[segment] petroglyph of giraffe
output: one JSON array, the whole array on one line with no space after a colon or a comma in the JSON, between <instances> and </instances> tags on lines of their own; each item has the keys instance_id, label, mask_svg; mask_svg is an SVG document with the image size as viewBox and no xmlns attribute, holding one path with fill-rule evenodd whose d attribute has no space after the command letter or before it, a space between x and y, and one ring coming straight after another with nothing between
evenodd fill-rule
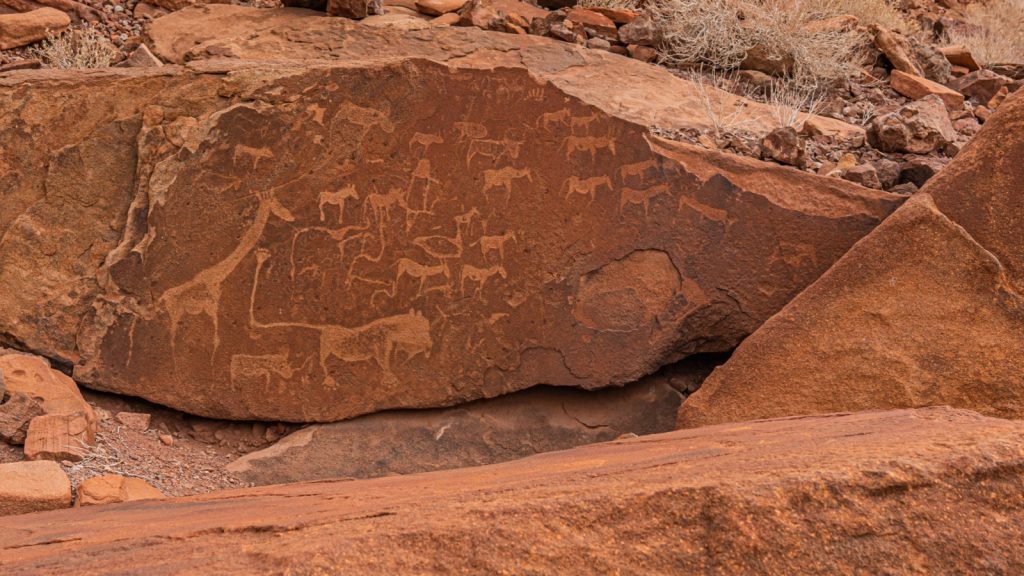
<instances>
[{"instance_id":1,"label":"petroglyph of giraffe","mask_svg":"<svg viewBox=\"0 0 1024 576\"><path fill-rule=\"evenodd\" d=\"M271 216L275 216L286 222L293 222L296 218L274 198L273 190L265 190L255 194L259 202L252 222L239 239L234 249L223 260L200 272L190 280L167 290L157 299L156 306L166 311L170 319L170 331L172 350L174 349L178 326L186 315L204 315L210 318L213 325L213 348L214 354L219 346L219 327L218 312L223 283L235 270L242 261L256 246Z\"/></svg>"},{"instance_id":2,"label":"petroglyph of giraffe","mask_svg":"<svg viewBox=\"0 0 1024 576\"><path fill-rule=\"evenodd\" d=\"M259 279L271 252L262 249L256 252L257 263L254 274L249 310L249 326L256 329L279 328L296 328L313 330L319 333L320 343L318 357L326 385L333 387L339 385L329 371L328 362L333 357L348 363L373 361L380 371L382 382L388 386L399 383L393 369L420 355L429 358L433 342L430 331L430 323L423 314L413 309L406 313L380 318L363 325L351 328L338 325L324 325L299 322L259 322L255 313L255 302L259 289Z\"/></svg>"},{"instance_id":3,"label":"petroglyph of giraffe","mask_svg":"<svg viewBox=\"0 0 1024 576\"><path fill-rule=\"evenodd\" d=\"M610 192L613 188L612 183L608 176L598 176L582 179L574 175L567 180L567 191L564 198L568 199L574 194L586 196L590 198L589 203L592 203L596 198L598 188L605 186Z\"/></svg>"}]
</instances>

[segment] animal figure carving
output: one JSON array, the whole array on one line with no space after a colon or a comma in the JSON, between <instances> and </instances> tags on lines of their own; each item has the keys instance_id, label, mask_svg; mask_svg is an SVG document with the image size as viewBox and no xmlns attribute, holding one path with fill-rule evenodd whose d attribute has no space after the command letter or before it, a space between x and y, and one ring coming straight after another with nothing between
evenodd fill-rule
<instances>
[{"instance_id":1,"label":"animal figure carving","mask_svg":"<svg viewBox=\"0 0 1024 576\"><path fill-rule=\"evenodd\" d=\"M488 280L495 276L500 276L507 279L507 272L503 265L495 265L485 268L481 268L467 264L462 267L460 275L460 292L465 294L466 281L476 282L477 286L473 294L478 296L482 293Z\"/></svg>"},{"instance_id":2,"label":"animal figure carving","mask_svg":"<svg viewBox=\"0 0 1024 576\"><path fill-rule=\"evenodd\" d=\"M599 176L582 179L576 176L571 176L567 181L567 186L568 190L565 197L567 199L574 194L588 196L591 203L596 199L597 189L603 186L611 191L613 187L610 179L606 176Z\"/></svg>"},{"instance_id":3,"label":"animal figure carving","mask_svg":"<svg viewBox=\"0 0 1024 576\"><path fill-rule=\"evenodd\" d=\"M602 149L606 149L613 154L615 153L615 144L613 139L609 137L579 136L567 136L564 142L567 149L566 154L566 159L570 159L575 152L586 151L591 155L591 161L596 161L597 152Z\"/></svg>"},{"instance_id":4,"label":"animal figure carving","mask_svg":"<svg viewBox=\"0 0 1024 576\"><path fill-rule=\"evenodd\" d=\"M641 190L630 188L622 188L620 199L620 211L624 209L628 204L638 204L643 206L645 215L648 215L650 199L660 194L667 193L668 189L666 184L660 184L649 188Z\"/></svg>"},{"instance_id":5,"label":"animal figure carving","mask_svg":"<svg viewBox=\"0 0 1024 576\"><path fill-rule=\"evenodd\" d=\"M506 196L510 198L512 194L513 181L520 179L525 178L532 183L533 179L530 169L524 168L502 167L504 168L484 170L484 190L485 192L498 187L503 187L506 191Z\"/></svg>"},{"instance_id":6,"label":"animal figure carving","mask_svg":"<svg viewBox=\"0 0 1024 576\"><path fill-rule=\"evenodd\" d=\"M505 255L505 244L509 241L516 241L515 233L507 232L501 235L481 236L479 242L483 256L486 258L491 252L497 251L499 255L499 259L503 262Z\"/></svg>"},{"instance_id":7,"label":"animal figure carving","mask_svg":"<svg viewBox=\"0 0 1024 576\"><path fill-rule=\"evenodd\" d=\"M343 214L346 200L350 198L358 200L358 194L354 185L349 185L335 192L322 191L319 195L318 201L320 216L320 221L326 221L326 215L323 207L329 205L334 205L339 207L339 221Z\"/></svg>"}]
</instances>

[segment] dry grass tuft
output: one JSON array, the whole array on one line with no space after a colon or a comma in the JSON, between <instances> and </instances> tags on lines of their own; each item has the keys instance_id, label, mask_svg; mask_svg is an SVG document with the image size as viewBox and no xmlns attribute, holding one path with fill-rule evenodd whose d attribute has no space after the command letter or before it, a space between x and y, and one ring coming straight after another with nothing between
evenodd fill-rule
<instances>
[{"instance_id":1,"label":"dry grass tuft","mask_svg":"<svg viewBox=\"0 0 1024 576\"><path fill-rule=\"evenodd\" d=\"M790 78L796 85L814 87L833 83L854 76L861 55L868 42L865 35L853 29L815 29L811 24L840 14L853 0L662 0L646 8L664 32L663 60L669 64L693 66L700 65L725 70L736 69L755 45L771 57L791 62ZM871 1L884 4L884 0L858 0L863 3Z\"/></svg>"},{"instance_id":2,"label":"dry grass tuft","mask_svg":"<svg viewBox=\"0 0 1024 576\"><path fill-rule=\"evenodd\" d=\"M824 100L824 92L814 87L801 86L775 80L765 100L771 108L773 116L780 127L793 127L799 129L807 118L817 113Z\"/></svg>"},{"instance_id":3,"label":"dry grass tuft","mask_svg":"<svg viewBox=\"0 0 1024 576\"><path fill-rule=\"evenodd\" d=\"M741 130L750 120L746 110L747 103L742 99L738 99L727 91L727 88L736 84L730 75L713 70L692 70L687 74L688 78L695 86L704 111L712 126L712 135L717 142L726 135Z\"/></svg>"},{"instance_id":4,"label":"dry grass tuft","mask_svg":"<svg viewBox=\"0 0 1024 576\"><path fill-rule=\"evenodd\" d=\"M962 44L968 47L972 54L982 65L1005 64L1009 63L1024 64L1024 0L988 0L987 2L969 5L967 19L968 27L964 29L955 29L946 35L949 44Z\"/></svg>"},{"instance_id":5,"label":"dry grass tuft","mask_svg":"<svg viewBox=\"0 0 1024 576\"><path fill-rule=\"evenodd\" d=\"M52 36L45 40L40 47L34 50L34 54L48 67L62 69L99 68L108 67L119 55L118 49L106 38L98 32L90 28L80 30L70 31L56 37Z\"/></svg>"}]
</instances>

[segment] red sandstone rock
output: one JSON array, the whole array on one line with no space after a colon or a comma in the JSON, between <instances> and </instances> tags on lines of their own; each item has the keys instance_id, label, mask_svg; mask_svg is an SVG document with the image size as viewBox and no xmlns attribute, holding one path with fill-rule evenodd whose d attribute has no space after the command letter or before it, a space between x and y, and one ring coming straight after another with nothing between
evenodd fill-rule
<instances>
[{"instance_id":1,"label":"red sandstone rock","mask_svg":"<svg viewBox=\"0 0 1024 576\"><path fill-rule=\"evenodd\" d=\"M873 119L868 132L869 141L873 147L886 152L907 152L917 154L928 154L952 142L956 136L944 102L939 96L929 95L901 107L898 111L877 116Z\"/></svg>"},{"instance_id":2,"label":"red sandstone rock","mask_svg":"<svg viewBox=\"0 0 1024 576\"><path fill-rule=\"evenodd\" d=\"M932 195L939 209L967 231L976 241L994 254L1005 268L1009 280L1019 292L1024 292L1024 214L1024 147L1024 94L1019 91L1007 98L973 140L959 153L954 161L930 180L924 190Z\"/></svg>"},{"instance_id":3,"label":"red sandstone rock","mask_svg":"<svg viewBox=\"0 0 1024 576\"><path fill-rule=\"evenodd\" d=\"M240 574L269 573L517 573L562 574L578 572L680 574L799 574L892 573L913 549L914 570L921 573L1012 574L1024 571L1018 545L1024 537L1023 423L982 417L966 411L938 408L770 421L675 432L557 452L499 465L361 481L308 483L234 491L195 497L83 508L0 520L0 565L6 574L21 575L57 570L70 574L109 574L117 571Z\"/></svg>"},{"instance_id":4,"label":"red sandstone rock","mask_svg":"<svg viewBox=\"0 0 1024 576\"><path fill-rule=\"evenodd\" d=\"M597 442L614 440L624 434L643 435L674 430L676 412L682 397L671 382L675 379L697 387L712 367L684 364L624 387L590 392L564 389L539 388L446 409L389 412L374 414L336 423L309 426L291 434L267 449L247 454L227 467L239 479L259 485L332 478L364 478L484 465Z\"/></svg>"},{"instance_id":5,"label":"red sandstone rock","mask_svg":"<svg viewBox=\"0 0 1024 576\"><path fill-rule=\"evenodd\" d=\"M953 45L938 48L938 51L953 65L964 67L969 71L979 70L980 66L974 58L968 48L962 45Z\"/></svg>"},{"instance_id":6,"label":"red sandstone rock","mask_svg":"<svg viewBox=\"0 0 1024 576\"><path fill-rule=\"evenodd\" d=\"M45 39L49 35L56 35L65 30L71 23L70 17L62 11L52 8L41 8L30 12L10 14L0 14L0 50L6 50L23 46Z\"/></svg>"},{"instance_id":7,"label":"red sandstone rock","mask_svg":"<svg viewBox=\"0 0 1024 576\"><path fill-rule=\"evenodd\" d=\"M936 208L930 196L921 192L858 243L826 273L740 345L727 362L715 370L698 391L684 402L679 414L679 425L685 427L803 414L949 404L1004 418L1024 418L1024 299L1007 283L1006 272L993 255Z\"/></svg>"},{"instance_id":8,"label":"red sandstone rock","mask_svg":"<svg viewBox=\"0 0 1024 576\"><path fill-rule=\"evenodd\" d=\"M16 462L0 464L0 516L15 515L70 507L72 499L71 483L68 477L56 462ZM4 567L8 559L6 553L0 556L0 568ZM5 567L5 573L11 574L10 569Z\"/></svg>"},{"instance_id":9,"label":"red sandstone rock","mask_svg":"<svg viewBox=\"0 0 1024 576\"><path fill-rule=\"evenodd\" d=\"M642 101L591 89L607 78L636 79L630 90L648 88L664 71L596 51L578 50L541 39L437 29L397 35L347 23L344 44L372 52L338 65L283 64L264 70L223 62L178 69L108 71L64 82L51 72L0 81L0 104L43 112L31 135L0 114L0 143L52 170L7 172L2 181L11 209L3 213L0 276L0 329L74 363L76 377L94 387L136 395L200 415L322 422L385 409L444 406L546 383L594 388L632 381L688 354L728 350L799 292L902 200L850 184L656 139L646 131L647 120L668 116L657 93ZM333 39L315 26L340 20L317 17L301 28L273 27L277 55L286 54L281 37ZM259 27L229 42L237 55L268 49ZM454 121L437 107L473 111L472 117ZM25 267L47 269L45 281L22 275ZM91 109L85 120L63 121L61 114ZM384 61L376 52L384 40L396 42ZM82 205L70 225L65 205L72 201ZM416 60L398 59L415 45ZM672 92L674 108L687 95Z\"/></svg>"},{"instance_id":10,"label":"red sandstone rock","mask_svg":"<svg viewBox=\"0 0 1024 576\"><path fill-rule=\"evenodd\" d=\"M48 361L41 357L28 354L14 353L0 349L0 370L3 374L8 394L21 393L37 402L45 414L56 415L69 415L80 414L84 416L90 430L94 433L96 429L96 416L90 405L84 400L75 382L64 374L51 368Z\"/></svg>"},{"instance_id":11,"label":"red sandstone rock","mask_svg":"<svg viewBox=\"0 0 1024 576\"><path fill-rule=\"evenodd\" d=\"M30 421L34 418L44 414L44 410L35 399L21 392L15 392L4 397L0 397L4 402L0 405L0 441L15 445L19 445L24 443Z\"/></svg>"},{"instance_id":12,"label":"red sandstone rock","mask_svg":"<svg viewBox=\"0 0 1024 576\"><path fill-rule=\"evenodd\" d=\"M95 432L89 428L88 422L82 414L62 415L64 414L39 416L32 419L28 428L24 444L25 457L30 460L52 460L77 462L84 458L90 446L95 444Z\"/></svg>"},{"instance_id":13,"label":"red sandstone rock","mask_svg":"<svg viewBox=\"0 0 1024 576\"><path fill-rule=\"evenodd\" d=\"M891 75L890 80L893 90L907 97L915 100L923 98L929 95L937 95L943 102L949 112L961 110L964 104L964 99L963 95L942 85L922 77L905 73L895 69Z\"/></svg>"},{"instance_id":14,"label":"red sandstone rock","mask_svg":"<svg viewBox=\"0 0 1024 576\"><path fill-rule=\"evenodd\" d=\"M110 474L102 476L88 478L78 485L75 506L80 507L84 506L101 505L142 500L160 499L164 498L164 494L140 478L126 477Z\"/></svg>"}]
</instances>

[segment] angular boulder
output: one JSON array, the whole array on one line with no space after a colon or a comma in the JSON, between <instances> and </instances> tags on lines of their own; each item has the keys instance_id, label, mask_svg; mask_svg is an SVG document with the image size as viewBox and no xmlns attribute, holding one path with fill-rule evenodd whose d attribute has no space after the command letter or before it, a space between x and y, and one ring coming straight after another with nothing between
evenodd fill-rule
<instances>
[{"instance_id":1,"label":"angular boulder","mask_svg":"<svg viewBox=\"0 0 1024 576\"><path fill-rule=\"evenodd\" d=\"M0 516L15 515L70 507L72 502L71 481L60 466L54 462L43 461L39 462L20 462L0 464ZM5 554L0 560L0 567L3 567L7 559Z\"/></svg>"},{"instance_id":2,"label":"angular boulder","mask_svg":"<svg viewBox=\"0 0 1024 576\"><path fill-rule=\"evenodd\" d=\"M197 63L190 68L120 69L83 75L45 71L0 81L0 150L19 150L20 160L4 155L0 187L13 208L1 215L0 329L32 348L73 363L76 380L96 388L130 394L196 414L223 418L327 422L385 409L445 406L544 384L597 388L633 381L689 354L728 350L787 302L903 200L895 195L656 138L641 123L643 106L606 111L579 100L540 73L542 58L568 54L546 40L520 48L529 65L507 66L502 57L439 64L418 58L317 63Z\"/></svg>"},{"instance_id":3,"label":"angular boulder","mask_svg":"<svg viewBox=\"0 0 1024 576\"><path fill-rule=\"evenodd\" d=\"M29 424L24 443L25 458L32 460L81 461L87 455L89 447L95 444L95 432L91 430L85 417L81 414L64 415L60 414L49 414L33 418Z\"/></svg>"},{"instance_id":4,"label":"angular boulder","mask_svg":"<svg viewBox=\"0 0 1024 576\"><path fill-rule=\"evenodd\" d=\"M536 454L616 439L625 434L644 435L674 430L676 412L683 397L673 379L699 385L711 366L681 364L675 368L624 387L591 392L552 388L538 388L446 409L377 413L338 423L313 425L293 433L266 449L248 454L228 466L228 471L243 480L258 485L336 478L367 478L492 464Z\"/></svg>"},{"instance_id":5,"label":"angular boulder","mask_svg":"<svg viewBox=\"0 0 1024 576\"><path fill-rule=\"evenodd\" d=\"M0 347L0 373L3 373L8 395L22 394L35 403L45 414L56 415L82 415L92 433L97 430L97 418L92 408L83 398L75 382L66 375L52 368L46 359L38 356L7 351ZM26 402L20 402L18 405L30 410Z\"/></svg>"},{"instance_id":6,"label":"angular boulder","mask_svg":"<svg viewBox=\"0 0 1024 576\"><path fill-rule=\"evenodd\" d=\"M54 8L46 7L26 12L10 14L0 13L0 50L7 50L28 45L61 33L71 24L71 18L64 12Z\"/></svg>"},{"instance_id":7,"label":"angular boulder","mask_svg":"<svg viewBox=\"0 0 1024 576\"><path fill-rule=\"evenodd\" d=\"M239 574L268 573L577 573L582 565L592 573L722 574L803 574L888 573L911 549L917 573L1014 574L1024 571L1019 549L1024 533L1024 423L982 417L967 411L938 408L756 422L676 432L546 454L492 466L359 481L303 483L103 507L89 507L0 520L0 565L10 575L49 572L103 574L120 571Z\"/></svg>"},{"instance_id":8,"label":"angular boulder","mask_svg":"<svg viewBox=\"0 0 1024 576\"><path fill-rule=\"evenodd\" d=\"M997 257L1006 270L1010 280L1019 292L1024 292L1024 179L1024 92L1018 91L1008 97L975 137L971 140L948 166L928 181L925 191L931 194L940 210L965 229L978 242Z\"/></svg>"},{"instance_id":9,"label":"angular boulder","mask_svg":"<svg viewBox=\"0 0 1024 576\"><path fill-rule=\"evenodd\" d=\"M15 392L2 398L4 403L0 403L0 440L9 444L18 445L24 443L30 421L35 417L44 415L43 407L33 398L21 392Z\"/></svg>"},{"instance_id":10,"label":"angular boulder","mask_svg":"<svg viewBox=\"0 0 1024 576\"><path fill-rule=\"evenodd\" d=\"M939 405L952 405L1003 418L1024 418L1024 298L1012 289L999 262L960 227L937 210L929 195L920 192L865 238L819 279L745 341L680 408L679 425L685 427L814 413Z\"/></svg>"}]
</instances>

